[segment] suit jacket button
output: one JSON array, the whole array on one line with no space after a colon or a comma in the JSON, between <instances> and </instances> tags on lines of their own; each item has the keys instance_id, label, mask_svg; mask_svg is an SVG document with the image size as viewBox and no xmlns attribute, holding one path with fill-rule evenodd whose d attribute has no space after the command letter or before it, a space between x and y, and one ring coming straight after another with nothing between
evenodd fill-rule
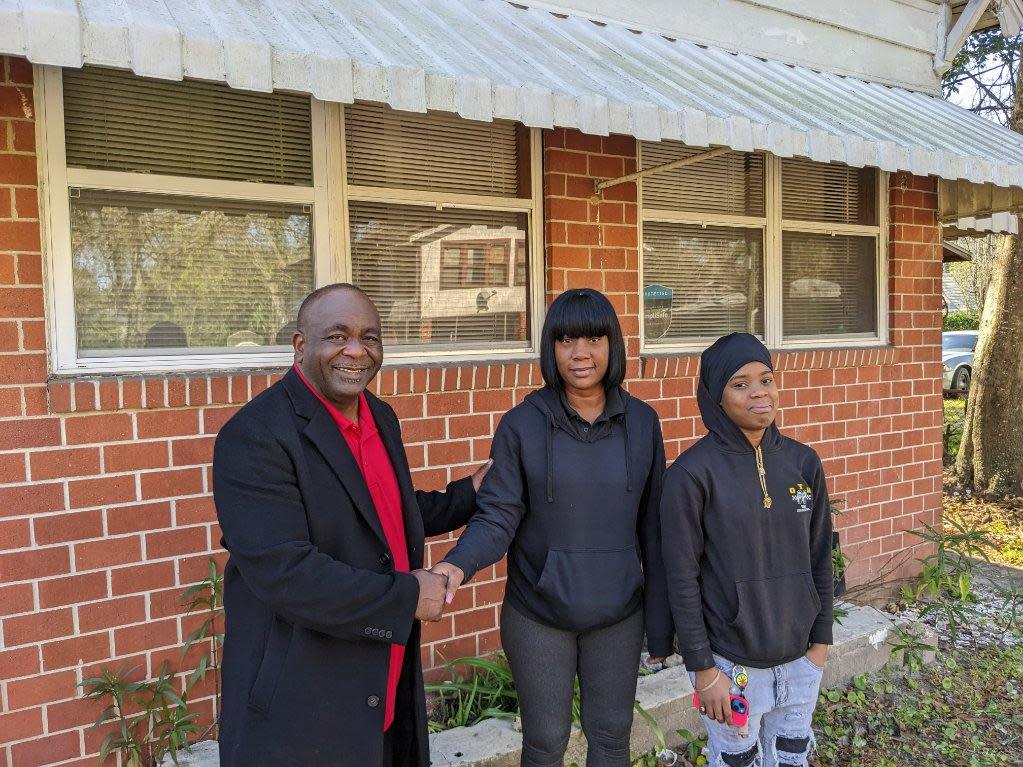
<instances>
[{"instance_id":1,"label":"suit jacket button","mask_svg":"<svg viewBox=\"0 0 1023 767\"><path fill-rule=\"evenodd\" d=\"M391 560L390 554L385 553L380 555L379 560L380 564L384 565L388 564Z\"/></svg>"},{"instance_id":2,"label":"suit jacket button","mask_svg":"<svg viewBox=\"0 0 1023 767\"><path fill-rule=\"evenodd\" d=\"M389 630L385 632L384 636L389 639L392 637L393 633L393 632Z\"/></svg>"},{"instance_id":3,"label":"suit jacket button","mask_svg":"<svg viewBox=\"0 0 1023 767\"><path fill-rule=\"evenodd\" d=\"M368 627L367 626L364 630L364 634L367 635L371 635L372 631L372 629Z\"/></svg>"},{"instance_id":4,"label":"suit jacket button","mask_svg":"<svg viewBox=\"0 0 1023 767\"><path fill-rule=\"evenodd\" d=\"M380 701L378 696L372 695L367 698L367 705L372 708L378 707Z\"/></svg>"}]
</instances>

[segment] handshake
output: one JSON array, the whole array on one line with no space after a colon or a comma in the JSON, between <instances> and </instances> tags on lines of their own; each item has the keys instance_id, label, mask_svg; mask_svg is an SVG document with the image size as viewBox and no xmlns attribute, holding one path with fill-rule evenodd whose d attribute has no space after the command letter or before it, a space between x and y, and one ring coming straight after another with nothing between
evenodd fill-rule
<instances>
[{"instance_id":1,"label":"handshake","mask_svg":"<svg viewBox=\"0 0 1023 767\"><path fill-rule=\"evenodd\" d=\"M430 570L422 569L416 570L411 573L419 581L419 597L416 610L416 619L424 621L437 621L441 618L446 604L451 604L457 591L464 579L464 573L459 567L447 562L440 562Z\"/></svg>"}]
</instances>

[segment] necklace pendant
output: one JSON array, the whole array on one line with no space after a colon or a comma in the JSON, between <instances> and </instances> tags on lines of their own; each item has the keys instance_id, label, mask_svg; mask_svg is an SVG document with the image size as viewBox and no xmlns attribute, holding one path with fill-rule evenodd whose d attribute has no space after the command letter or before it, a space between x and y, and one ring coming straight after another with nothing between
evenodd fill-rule
<instances>
[{"instance_id":1,"label":"necklace pendant","mask_svg":"<svg viewBox=\"0 0 1023 767\"><path fill-rule=\"evenodd\" d=\"M763 501L763 505L765 509L771 509L773 501L769 496L765 496Z\"/></svg>"}]
</instances>

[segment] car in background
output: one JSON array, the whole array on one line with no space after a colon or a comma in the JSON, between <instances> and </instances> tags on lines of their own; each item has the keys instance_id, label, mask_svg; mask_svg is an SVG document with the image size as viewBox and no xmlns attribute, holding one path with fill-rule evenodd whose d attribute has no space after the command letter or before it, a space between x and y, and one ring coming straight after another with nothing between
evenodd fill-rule
<instances>
[{"instance_id":1,"label":"car in background","mask_svg":"<svg viewBox=\"0 0 1023 767\"><path fill-rule=\"evenodd\" d=\"M942 337L942 366L943 393L948 396L961 396L965 397L968 393L972 376L973 359L978 337L978 331L973 330L943 332Z\"/></svg>"}]
</instances>

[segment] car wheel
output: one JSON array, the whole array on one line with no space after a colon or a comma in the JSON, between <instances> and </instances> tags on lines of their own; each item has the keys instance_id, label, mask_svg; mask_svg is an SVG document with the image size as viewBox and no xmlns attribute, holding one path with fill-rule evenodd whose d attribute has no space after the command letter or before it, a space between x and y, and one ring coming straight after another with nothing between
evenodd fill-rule
<instances>
[{"instance_id":1,"label":"car wheel","mask_svg":"<svg viewBox=\"0 0 1023 767\"><path fill-rule=\"evenodd\" d=\"M971 372L969 368L962 367L956 372L953 379L952 390L958 394L965 398L968 394L971 381Z\"/></svg>"}]
</instances>

